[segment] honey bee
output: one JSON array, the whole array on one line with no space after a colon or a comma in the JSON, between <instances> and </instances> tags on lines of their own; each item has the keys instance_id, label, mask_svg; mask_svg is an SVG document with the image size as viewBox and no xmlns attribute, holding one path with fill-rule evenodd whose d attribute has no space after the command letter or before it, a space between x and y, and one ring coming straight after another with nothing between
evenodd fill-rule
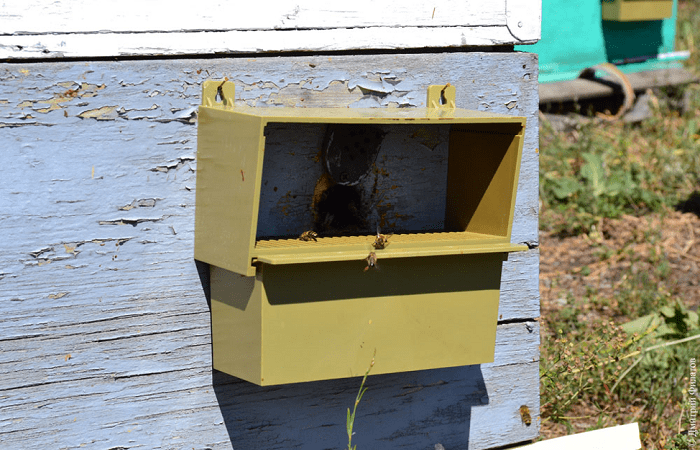
<instances>
[{"instance_id":1,"label":"honey bee","mask_svg":"<svg viewBox=\"0 0 700 450\"><path fill-rule=\"evenodd\" d=\"M522 405L519 409L520 414L522 422L527 426L531 426L532 420L529 409L526 405Z\"/></svg>"},{"instance_id":2,"label":"honey bee","mask_svg":"<svg viewBox=\"0 0 700 450\"><path fill-rule=\"evenodd\" d=\"M377 259L378 259L375 253L374 252L370 252L368 256L363 260L367 261L367 267L364 268L364 272L372 268L379 270L379 267L377 263Z\"/></svg>"},{"instance_id":3,"label":"honey bee","mask_svg":"<svg viewBox=\"0 0 700 450\"><path fill-rule=\"evenodd\" d=\"M302 241L310 241L312 240L316 242L317 240L318 234L315 232L311 230L303 232L298 239Z\"/></svg>"},{"instance_id":4,"label":"honey bee","mask_svg":"<svg viewBox=\"0 0 700 450\"><path fill-rule=\"evenodd\" d=\"M372 244L373 247L378 250L384 249L389 243L388 240L391 235L384 235L380 233L380 230L378 226L377 228L377 232L375 240Z\"/></svg>"}]
</instances>

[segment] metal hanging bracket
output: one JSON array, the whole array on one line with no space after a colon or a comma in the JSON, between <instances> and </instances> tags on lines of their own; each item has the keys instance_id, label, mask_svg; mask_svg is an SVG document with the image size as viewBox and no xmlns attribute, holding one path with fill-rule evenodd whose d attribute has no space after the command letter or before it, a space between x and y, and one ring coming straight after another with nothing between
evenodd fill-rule
<instances>
[{"instance_id":1,"label":"metal hanging bracket","mask_svg":"<svg viewBox=\"0 0 700 450\"><path fill-rule=\"evenodd\" d=\"M429 85L427 92L427 99L426 104L429 109L455 109L456 87L448 83L444 85Z\"/></svg>"},{"instance_id":2,"label":"metal hanging bracket","mask_svg":"<svg viewBox=\"0 0 700 450\"><path fill-rule=\"evenodd\" d=\"M228 81L228 77L221 80L207 80L202 83L202 106L213 107L234 107L235 91L235 82Z\"/></svg>"}]
</instances>

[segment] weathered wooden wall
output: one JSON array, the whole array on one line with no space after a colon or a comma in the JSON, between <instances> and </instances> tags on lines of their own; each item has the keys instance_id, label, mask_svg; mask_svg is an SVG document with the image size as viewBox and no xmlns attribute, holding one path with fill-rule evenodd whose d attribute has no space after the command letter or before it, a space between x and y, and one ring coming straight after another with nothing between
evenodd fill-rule
<instances>
[{"instance_id":1,"label":"weathered wooden wall","mask_svg":"<svg viewBox=\"0 0 700 450\"><path fill-rule=\"evenodd\" d=\"M531 439L538 434L538 322L539 311L537 229L538 190L537 63L535 55L520 53L445 53L441 54L241 58L99 62L10 63L0 64L0 128L3 168L0 183L0 438L3 448L151 448L238 449L341 448L345 442L345 412L356 396L359 378L262 388L211 370L209 313L205 293L193 256L194 200L196 160L196 111L203 79L227 77L237 83L237 102L257 105L423 107L426 86L446 82L457 86L457 107L528 117L512 241L530 243L531 251L511 255L505 264L495 360L492 364L370 377L355 426L357 448L432 448L439 441L447 450L488 448ZM522 404L529 408L534 422L526 426L518 412Z\"/></svg>"}]
</instances>

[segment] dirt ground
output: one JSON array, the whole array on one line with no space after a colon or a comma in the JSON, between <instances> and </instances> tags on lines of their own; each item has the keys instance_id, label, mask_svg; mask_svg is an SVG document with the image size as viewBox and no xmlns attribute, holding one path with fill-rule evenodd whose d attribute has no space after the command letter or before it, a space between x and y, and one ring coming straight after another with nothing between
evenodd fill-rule
<instances>
[{"instance_id":1,"label":"dirt ground","mask_svg":"<svg viewBox=\"0 0 700 450\"><path fill-rule=\"evenodd\" d=\"M636 318L621 316L619 303L624 297L623 292L633 292L639 279L647 278L645 289L656 289L665 295L679 299L690 308L697 311L700 304L700 218L693 213L670 212L643 217L625 216L619 219L601 221L595 231L589 235L562 238L546 232L540 233L540 283L542 319L544 323L565 305L595 296L602 301L584 303L577 320L592 323L597 319L608 318L620 324ZM563 423L542 422L541 436L547 439L585 430L595 425L600 412L589 405L579 404L571 410L573 430L569 430ZM605 423L596 425L606 427L628 422L643 412L640 405L619 405L619 411L612 411ZM664 412L664 416L675 417L681 414L670 405ZM675 430L659 430L661 435L674 434ZM543 341L549 338L543 326Z\"/></svg>"},{"instance_id":2,"label":"dirt ground","mask_svg":"<svg viewBox=\"0 0 700 450\"><path fill-rule=\"evenodd\" d=\"M647 270L649 279L694 310L700 305L700 218L694 214L670 211L664 215L655 215L643 217L624 216L619 219L601 221L597 229L589 235L561 238L546 232L540 233L540 287L543 318L552 310L562 307L567 297L581 298L593 292L600 297L611 299L610 315L615 319L615 302L621 285L632 274ZM668 264L667 276L662 277L657 274L661 264ZM605 314L605 310L601 311L591 310L591 314Z\"/></svg>"}]
</instances>

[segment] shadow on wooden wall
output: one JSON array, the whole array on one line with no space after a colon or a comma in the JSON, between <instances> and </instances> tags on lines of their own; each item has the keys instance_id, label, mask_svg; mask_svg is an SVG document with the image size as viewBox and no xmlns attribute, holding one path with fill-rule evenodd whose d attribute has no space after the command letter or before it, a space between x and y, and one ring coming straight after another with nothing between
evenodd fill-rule
<instances>
[{"instance_id":1,"label":"shadow on wooden wall","mask_svg":"<svg viewBox=\"0 0 700 450\"><path fill-rule=\"evenodd\" d=\"M358 407L354 428L357 432L352 441L360 448L432 448L439 442L446 448L468 448L472 407L487 406L489 400L480 365L462 367L370 376L366 382L367 391ZM238 379L218 371L213 371L212 383L231 442L242 448L288 449L293 448L333 449L342 448L347 440L345 424L347 408L351 408L360 385L360 377L345 379L262 387Z\"/></svg>"}]
</instances>

